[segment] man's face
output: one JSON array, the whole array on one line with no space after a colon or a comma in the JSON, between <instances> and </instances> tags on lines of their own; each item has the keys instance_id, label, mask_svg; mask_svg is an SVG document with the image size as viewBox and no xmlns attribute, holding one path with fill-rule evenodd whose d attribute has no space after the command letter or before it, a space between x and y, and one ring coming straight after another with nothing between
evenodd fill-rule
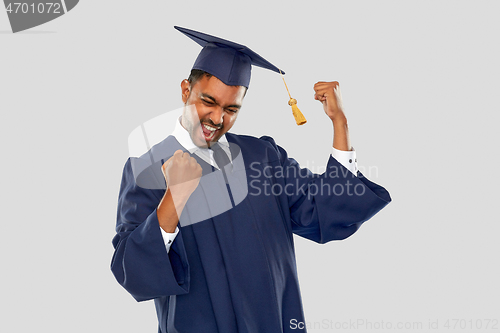
<instances>
[{"instance_id":1,"label":"man's face","mask_svg":"<svg viewBox=\"0 0 500 333\"><path fill-rule=\"evenodd\" d=\"M246 88L242 86L228 86L214 76L208 77L204 76L192 86L187 80L183 80L181 84L183 102L186 106L184 109L182 117L182 125L189 133L193 142L199 147L208 147L215 142L233 126L241 107Z\"/></svg>"}]
</instances>

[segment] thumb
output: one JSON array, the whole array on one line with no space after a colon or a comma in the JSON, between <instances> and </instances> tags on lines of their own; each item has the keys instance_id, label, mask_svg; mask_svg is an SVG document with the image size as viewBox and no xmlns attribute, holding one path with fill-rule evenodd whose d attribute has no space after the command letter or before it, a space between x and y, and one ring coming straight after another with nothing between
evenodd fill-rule
<instances>
[{"instance_id":1,"label":"thumb","mask_svg":"<svg viewBox=\"0 0 500 333\"><path fill-rule=\"evenodd\" d=\"M183 151L182 150L179 150L175 151L173 155L166 161L162 164L163 169L167 167L172 161L176 156L182 155Z\"/></svg>"}]
</instances>

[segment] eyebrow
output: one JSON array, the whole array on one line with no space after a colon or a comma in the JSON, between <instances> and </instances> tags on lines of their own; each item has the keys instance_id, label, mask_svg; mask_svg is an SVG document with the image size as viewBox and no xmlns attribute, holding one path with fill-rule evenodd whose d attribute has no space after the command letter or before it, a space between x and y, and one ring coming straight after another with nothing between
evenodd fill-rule
<instances>
[{"instance_id":1,"label":"eyebrow","mask_svg":"<svg viewBox=\"0 0 500 333\"><path fill-rule=\"evenodd\" d=\"M201 93L201 97L208 99L209 99L214 103L218 105L220 105L219 104L216 99L212 96L208 94L204 93ZM236 104L232 104L225 107L226 108L234 108L241 109L241 105Z\"/></svg>"}]
</instances>

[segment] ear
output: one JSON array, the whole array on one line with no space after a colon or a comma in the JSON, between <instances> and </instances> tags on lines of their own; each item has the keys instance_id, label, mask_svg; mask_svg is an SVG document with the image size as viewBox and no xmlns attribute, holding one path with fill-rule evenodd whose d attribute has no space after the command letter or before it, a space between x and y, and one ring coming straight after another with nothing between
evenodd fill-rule
<instances>
[{"instance_id":1,"label":"ear","mask_svg":"<svg viewBox=\"0 0 500 333\"><path fill-rule=\"evenodd\" d=\"M186 104L190 94L191 86L188 80L186 79L184 79L181 83L181 91L183 104Z\"/></svg>"}]
</instances>

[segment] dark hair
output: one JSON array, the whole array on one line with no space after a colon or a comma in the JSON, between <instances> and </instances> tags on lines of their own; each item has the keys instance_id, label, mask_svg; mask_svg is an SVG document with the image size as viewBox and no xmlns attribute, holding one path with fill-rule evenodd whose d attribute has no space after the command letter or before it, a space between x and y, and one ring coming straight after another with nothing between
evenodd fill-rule
<instances>
[{"instance_id":1,"label":"dark hair","mask_svg":"<svg viewBox=\"0 0 500 333\"><path fill-rule=\"evenodd\" d=\"M212 74L210 74L202 70L194 69L192 69L190 74L187 80L188 80L191 86L192 86L199 80L203 77L205 76L208 78L212 77Z\"/></svg>"},{"instance_id":2,"label":"dark hair","mask_svg":"<svg viewBox=\"0 0 500 333\"><path fill-rule=\"evenodd\" d=\"M205 76L208 78L212 77L213 75L209 73L202 70L196 69L192 69L188 78L189 79L187 79L191 86L192 86L198 81ZM245 87L245 91L244 96L245 96L248 89L248 88Z\"/></svg>"}]
</instances>

